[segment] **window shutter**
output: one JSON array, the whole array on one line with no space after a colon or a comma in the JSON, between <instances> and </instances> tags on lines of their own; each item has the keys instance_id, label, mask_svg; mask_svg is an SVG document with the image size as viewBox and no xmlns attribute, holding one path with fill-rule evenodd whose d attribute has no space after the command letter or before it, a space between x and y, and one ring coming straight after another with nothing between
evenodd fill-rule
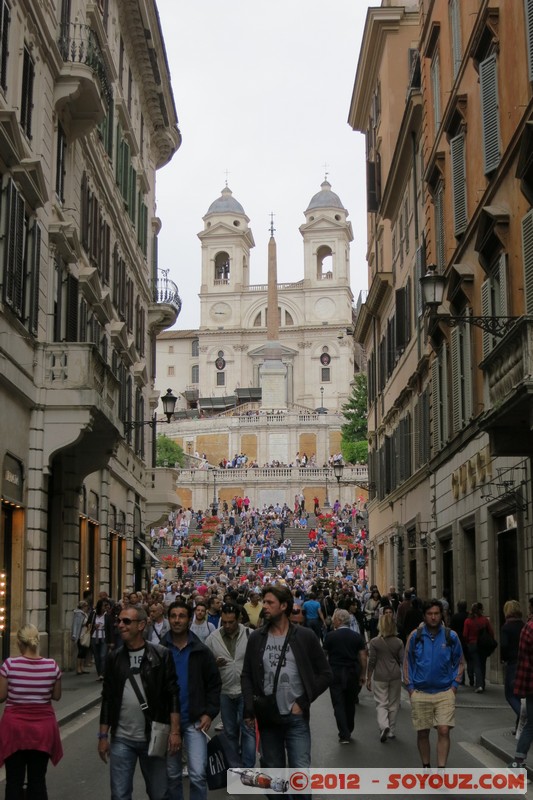
<instances>
[{"instance_id":1,"label":"window shutter","mask_svg":"<svg viewBox=\"0 0 533 800\"><path fill-rule=\"evenodd\" d=\"M457 327L452 329L450 338L451 346L452 388L452 417L453 431L456 432L460 430L462 426L461 377L460 372L461 368L460 351L460 329Z\"/></svg>"},{"instance_id":2,"label":"window shutter","mask_svg":"<svg viewBox=\"0 0 533 800\"><path fill-rule=\"evenodd\" d=\"M435 131L437 131L440 125L441 119L441 108L440 85L440 60L438 50L431 61L430 74L432 87L433 103L434 117Z\"/></svg>"},{"instance_id":3,"label":"window shutter","mask_svg":"<svg viewBox=\"0 0 533 800\"><path fill-rule=\"evenodd\" d=\"M406 294L405 286L395 291L395 297L396 309L395 313L396 333L396 344L398 349L404 349L407 341L406 330L407 313Z\"/></svg>"},{"instance_id":4,"label":"window shutter","mask_svg":"<svg viewBox=\"0 0 533 800\"><path fill-rule=\"evenodd\" d=\"M79 325L78 342L87 342L88 307L87 302L82 298L80 301L79 312Z\"/></svg>"},{"instance_id":5,"label":"window shutter","mask_svg":"<svg viewBox=\"0 0 533 800\"><path fill-rule=\"evenodd\" d=\"M528 66L528 76L530 81L533 81L533 0L524 0L525 6L525 16L526 38L527 44Z\"/></svg>"},{"instance_id":6,"label":"window shutter","mask_svg":"<svg viewBox=\"0 0 533 800\"><path fill-rule=\"evenodd\" d=\"M436 237L436 247L437 265L439 272L444 272L446 256L445 241L444 216L444 187L441 179L437 186L434 200L436 229L435 233Z\"/></svg>"},{"instance_id":7,"label":"window shutter","mask_svg":"<svg viewBox=\"0 0 533 800\"><path fill-rule=\"evenodd\" d=\"M67 276L66 313L65 339L69 342L76 342L78 334L78 279L69 273Z\"/></svg>"},{"instance_id":8,"label":"window shutter","mask_svg":"<svg viewBox=\"0 0 533 800\"><path fill-rule=\"evenodd\" d=\"M473 395L472 364L472 349L471 326L467 324L462 326L462 335L463 365L464 393L463 426L473 417Z\"/></svg>"},{"instance_id":9,"label":"window shutter","mask_svg":"<svg viewBox=\"0 0 533 800\"><path fill-rule=\"evenodd\" d=\"M441 429L440 412L440 397L439 374L439 368L438 359L436 356L431 365L431 387L432 409L432 419L431 442L433 453L436 454L440 450L442 445L440 433Z\"/></svg>"},{"instance_id":10,"label":"window shutter","mask_svg":"<svg viewBox=\"0 0 533 800\"><path fill-rule=\"evenodd\" d=\"M423 316L424 311L422 291L420 280L424 275L426 270L425 249L424 243L421 243L419 247L417 248L415 256L415 271L416 275L415 279L416 307L417 318Z\"/></svg>"},{"instance_id":11,"label":"window shutter","mask_svg":"<svg viewBox=\"0 0 533 800\"><path fill-rule=\"evenodd\" d=\"M376 176L376 165L374 161L367 160L366 164L367 170L367 212L374 212L378 211L379 207Z\"/></svg>"},{"instance_id":12,"label":"window shutter","mask_svg":"<svg viewBox=\"0 0 533 800\"><path fill-rule=\"evenodd\" d=\"M0 55L0 84L4 91L7 90L7 61L9 52L8 49L10 17L9 6L6 0L2 0L2 6L0 24L1 24L0 41L0 46L1 50Z\"/></svg>"},{"instance_id":13,"label":"window shutter","mask_svg":"<svg viewBox=\"0 0 533 800\"><path fill-rule=\"evenodd\" d=\"M451 149L452 191L454 226L454 236L459 237L466 229L468 220L467 219L466 175L465 160L465 137L463 132L451 139L450 145Z\"/></svg>"},{"instance_id":14,"label":"window shutter","mask_svg":"<svg viewBox=\"0 0 533 800\"><path fill-rule=\"evenodd\" d=\"M483 282L481 288L481 304L482 314L484 317L488 317L492 316L491 301L490 303L491 293L491 279L489 278ZM491 351L494 345L494 338L488 331L482 330L482 358L485 359Z\"/></svg>"},{"instance_id":15,"label":"window shutter","mask_svg":"<svg viewBox=\"0 0 533 800\"><path fill-rule=\"evenodd\" d=\"M521 223L522 231L522 252L524 268L525 306L526 314L530 315L533 314L533 210L530 210L523 218Z\"/></svg>"},{"instance_id":16,"label":"window shutter","mask_svg":"<svg viewBox=\"0 0 533 800\"><path fill-rule=\"evenodd\" d=\"M508 295L507 253L502 253L499 260L498 271L499 293L498 295L499 307L496 312L496 316L507 316L509 312Z\"/></svg>"},{"instance_id":17,"label":"window shutter","mask_svg":"<svg viewBox=\"0 0 533 800\"><path fill-rule=\"evenodd\" d=\"M41 229L38 223L34 222L30 233L31 239L31 248L29 257L30 261L29 266L29 271L30 285L29 283L30 299L28 313L28 322L29 330L32 335L37 336L38 330L39 298L40 276L41 238L42 234Z\"/></svg>"},{"instance_id":18,"label":"window shutter","mask_svg":"<svg viewBox=\"0 0 533 800\"><path fill-rule=\"evenodd\" d=\"M462 61L462 46L460 22L459 0L450 0L450 6L449 10L452 35L452 45L453 71L454 79L457 75Z\"/></svg>"},{"instance_id":19,"label":"window shutter","mask_svg":"<svg viewBox=\"0 0 533 800\"><path fill-rule=\"evenodd\" d=\"M493 54L479 65L482 123L484 173L489 174L497 168L500 162L499 110L497 84L497 54Z\"/></svg>"}]
</instances>

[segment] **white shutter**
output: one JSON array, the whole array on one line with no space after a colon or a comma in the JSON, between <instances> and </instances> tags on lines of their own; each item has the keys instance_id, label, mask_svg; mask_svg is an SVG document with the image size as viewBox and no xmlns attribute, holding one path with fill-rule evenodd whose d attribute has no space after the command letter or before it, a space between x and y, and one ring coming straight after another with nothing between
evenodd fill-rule
<instances>
[{"instance_id":1,"label":"white shutter","mask_svg":"<svg viewBox=\"0 0 533 800\"><path fill-rule=\"evenodd\" d=\"M497 84L497 54L493 54L479 64L483 144L484 173L489 174L497 168L500 162L499 110Z\"/></svg>"},{"instance_id":2,"label":"white shutter","mask_svg":"<svg viewBox=\"0 0 533 800\"><path fill-rule=\"evenodd\" d=\"M456 327L451 330L451 363L452 385L452 421L454 433L460 430L462 426L461 380L460 338L460 329Z\"/></svg>"},{"instance_id":3,"label":"white shutter","mask_svg":"<svg viewBox=\"0 0 533 800\"><path fill-rule=\"evenodd\" d=\"M451 153L452 187L453 214L454 222L454 235L458 238L466 229L468 220L467 219L466 175L465 160L465 137L463 132L450 140Z\"/></svg>"},{"instance_id":4,"label":"white shutter","mask_svg":"<svg viewBox=\"0 0 533 800\"><path fill-rule=\"evenodd\" d=\"M463 382L463 388L464 392L463 401L463 426L470 420L473 414L473 387L474 383L472 375L472 327L468 324L462 324L462 334L461 338L462 342Z\"/></svg>"},{"instance_id":5,"label":"white shutter","mask_svg":"<svg viewBox=\"0 0 533 800\"><path fill-rule=\"evenodd\" d=\"M450 0L449 10L450 16L450 21L452 37L453 76L456 77L458 73L462 59L462 47L460 21L459 0Z\"/></svg>"},{"instance_id":6,"label":"white shutter","mask_svg":"<svg viewBox=\"0 0 533 800\"><path fill-rule=\"evenodd\" d=\"M493 316L493 310L491 307L491 278L486 279L481 286L481 302L482 316L487 317ZM484 359L488 356L494 345L494 338L488 331L482 330L482 358Z\"/></svg>"}]
</instances>

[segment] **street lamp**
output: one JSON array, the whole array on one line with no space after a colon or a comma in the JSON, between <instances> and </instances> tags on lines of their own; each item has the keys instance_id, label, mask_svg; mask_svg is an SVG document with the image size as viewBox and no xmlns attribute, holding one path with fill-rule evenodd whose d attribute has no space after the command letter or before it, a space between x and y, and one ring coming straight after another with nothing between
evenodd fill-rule
<instances>
[{"instance_id":1,"label":"street lamp","mask_svg":"<svg viewBox=\"0 0 533 800\"><path fill-rule=\"evenodd\" d=\"M166 393L161 399L163 406L163 411L167 419L167 423L170 423L174 414L177 398L177 397L172 394L172 390L169 388ZM157 417L156 412L152 418L152 419L145 421L125 421L123 424L126 432L148 425L152 426L155 432Z\"/></svg>"},{"instance_id":2,"label":"street lamp","mask_svg":"<svg viewBox=\"0 0 533 800\"><path fill-rule=\"evenodd\" d=\"M323 402L324 392L324 387L320 387L321 397L321 406L317 409L316 410L318 414L326 414L327 410L324 406Z\"/></svg>"},{"instance_id":3,"label":"street lamp","mask_svg":"<svg viewBox=\"0 0 533 800\"><path fill-rule=\"evenodd\" d=\"M484 316L479 317L467 315L459 316L448 314L440 314L436 311L442 303L447 280L445 276L438 273L436 264L429 264L425 275L420 278L420 282L424 307L431 319L445 324L452 327L465 323L475 326L494 336L503 337L516 322L517 317Z\"/></svg>"},{"instance_id":4,"label":"street lamp","mask_svg":"<svg viewBox=\"0 0 533 800\"><path fill-rule=\"evenodd\" d=\"M155 467L157 458L156 438L157 422L157 414L155 411L153 416L150 420L140 421L127 420L123 422L124 430L127 435L133 430L137 430L144 426L149 425L152 429L153 433L152 438L152 467ZM174 414L177 398L169 388L164 396L161 398L163 406L163 411L167 419L167 423L170 423Z\"/></svg>"},{"instance_id":5,"label":"street lamp","mask_svg":"<svg viewBox=\"0 0 533 800\"><path fill-rule=\"evenodd\" d=\"M344 469L344 465L341 461L337 461L333 463L333 469L335 477L337 481L338 487L340 487L340 481L342 477Z\"/></svg>"}]
</instances>

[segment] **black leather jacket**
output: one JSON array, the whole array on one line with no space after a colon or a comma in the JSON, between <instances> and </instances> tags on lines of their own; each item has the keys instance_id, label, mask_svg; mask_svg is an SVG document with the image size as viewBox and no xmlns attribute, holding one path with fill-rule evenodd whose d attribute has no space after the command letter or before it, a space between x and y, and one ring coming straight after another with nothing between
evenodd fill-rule
<instances>
[{"instance_id":1,"label":"black leather jacket","mask_svg":"<svg viewBox=\"0 0 533 800\"><path fill-rule=\"evenodd\" d=\"M170 719L170 712L180 712L178 684L173 659L166 648L146 642L145 651L140 668L140 676L148 704L148 713L151 719L159 722L168 723ZM128 678L130 666L128 649L124 646L107 654L102 693L102 702L100 716L100 724L109 726L112 733L118 724L125 682Z\"/></svg>"}]
</instances>

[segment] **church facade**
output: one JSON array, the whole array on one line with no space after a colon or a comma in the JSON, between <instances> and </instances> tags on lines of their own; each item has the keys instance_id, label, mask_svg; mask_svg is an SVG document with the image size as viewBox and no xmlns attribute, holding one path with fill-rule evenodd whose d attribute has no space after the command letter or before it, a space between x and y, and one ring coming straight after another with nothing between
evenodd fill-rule
<instances>
[{"instance_id":1,"label":"church facade","mask_svg":"<svg viewBox=\"0 0 533 800\"><path fill-rule=\"evenodd\" d=\"M157 390L171 388L178 397L176 419L163 432L178 442L195 465L195 456L204 456L212 467L240 452L260 467L293 465L299 452L321 469L332 454L339 451L342 408L349 398L354 374L361 369L362 353L352 336L355 317L350 279L350 245L353 235L348 213L326 179L317 193L310 199L300 231L303 241L303 278L291 283L278 280L275 265L275 287L252 283L251 254L255 242L247 214L227 185L205 214L203 230L198 234L201 243L200 328L192 331L166 331L157 338ZM265 385L265 366L272 343L268 315L275 315L276 351L281 363L275 395ZM189 487L182 472L178 489L183 502L194 499L194 486ZM269 275L276 255L273 230L269 247ZM266 396L278 398L273 406ZM229 485L225 493L230 495L234 487Z\"/></svg>"}]
</instances>

